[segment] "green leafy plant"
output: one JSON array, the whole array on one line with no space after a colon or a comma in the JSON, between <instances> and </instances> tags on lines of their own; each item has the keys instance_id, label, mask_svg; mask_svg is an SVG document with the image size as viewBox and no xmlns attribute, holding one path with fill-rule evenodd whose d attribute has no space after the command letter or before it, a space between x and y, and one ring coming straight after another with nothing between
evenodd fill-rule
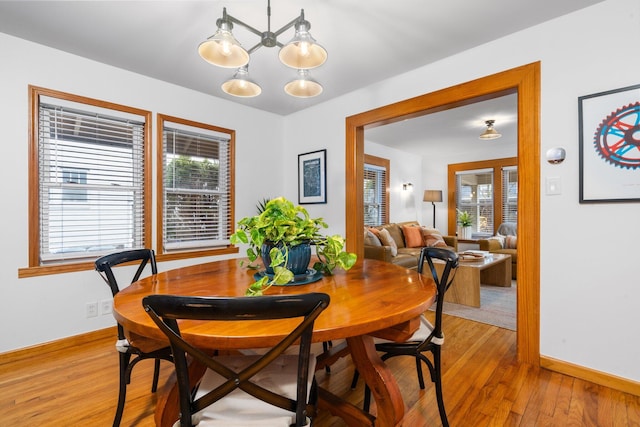
<instances>
[{"instance_id":1,"label":"green leafy plant","mask_svg":"<svg viewBox=\"0 0 640 427\"><path fill-rule=\"evenodd\" d=\"M472 226L473 223L471 215L467 212L458 210L458 223L463 227Z\"/></svg>"},{"instance_id":2,"label":"green leafy plant","mask_svg":"<svg viewBox=\"0 0 640 427\"><path fill-rule=\"evenodd\" d=\"M269 286L288 284L294 277L293 272L287 268L289 253L289 248L305 242L315 245L318 260L313 267L316 271L329 275L338 267L348 271L356 262L356 255L344 251L345 239L340 235L325 236L320 233L321 229L329 227L321 218L311 218L305 208L296 205L281 196L267 201L263 199L264 207L259 204L259 214L241 219L238 223L238 227L235 233L231 235L231 244L245 243L249 245L246 253L250 263L247 267L258 269L258 265L253 263L259 258L263 243L270 243L276 246L269 251L271 261L270 266L275 273L271 276L265 275L248 288L246 295L261 295Z\"/></svg>"}]
</instances>

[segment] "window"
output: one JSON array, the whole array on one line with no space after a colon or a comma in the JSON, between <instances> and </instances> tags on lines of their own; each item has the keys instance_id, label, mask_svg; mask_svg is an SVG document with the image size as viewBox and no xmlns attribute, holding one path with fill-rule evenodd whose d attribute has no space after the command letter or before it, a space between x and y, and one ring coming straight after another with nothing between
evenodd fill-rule
<instances>
[{"instance_id":1,"label":"window","mask_svg":"<svg viewBox=\"0 0 640 427\"><path fill-rule=\"evenodd\" d=\"M514 167L504 167L502 170L502 222L508 222L517 223L518 211L517 212L518 189L518 178L517 167L513 166Z\"/></svg>"},{"instance_id":2,"label":"window","mask_svg":"<svg viewBox=\"0 0 640 427\"><path fill-rule=\"evenodd\" d=\"M158 125L162 139L162 157L159 162L162 166L160 184L162 197L159 208L161 228L159 232L159 253L164 253L209 250L228 248L230 235L233 231L233 165L234 131L163 115L158 115Z\"/></svg>"},{"instance_id":3,"label":"window","mask_svg":"<svg viewBox=\"0 0 640 427\"><path fill-rule=\"evenodd\" d=\"M63 200L72 201L87 201L87 192L86 188L87 180L87 170L71 169L62 169L62 176L63 190L62 196ZM77 184L77 188L73 188L73 184Z\"/></svg>"},{"instance_id":4,"label":"window","mask_svg":"<svg viewBox=\"0 0 640 427\"><path fill-rule=\"evenodd\" d=\"M457 211L469 212L473 222L472 238L480 238L494 235L497 228L502 222L517 222L518 189L517 158L506 158L493 160L456 164L449 165L449 194L455 194L454 198L449 201L449 230L457 230Z\"/></svg>"},{"instance_id":5,"label":"window","mask_svg":"<svg viewBox=\"0 0 640 427\"><path fill-rule=\"evenodd\" d=\"M473 224L473 232L477 234L492 235L494 226L493 221L494 216L493 169L486 170L464 171L456 173L456 206L457 212L466 212L470 214Z\"/></svg>"},{"instance_id":6,"label":"window","mask_svg":"<svg viewBox=\"0 0 640 427\"><path fill-rule=\"evenodd\" d=\"M389 167L390 163L388 159L381 158L369 155L365 155L364 172L364 226L375 226L384 224L389 222L389 204L388 200L389 190Z\"/></svg>"},{"instance_id":7,"label":"window","mask_svg":"<svg viewBox=\"0 0 640 427\"><path fill-rule=\"evenodd\" d=\"M147 125L150 118L150 112L30 86L32 117L30 179L30 267L53 266L91 261L99 256L115 250L142 247L149 242L146 196L149 192L148 180L149 168L147 161L149 150Z\"/></svg>"}]
</instances>

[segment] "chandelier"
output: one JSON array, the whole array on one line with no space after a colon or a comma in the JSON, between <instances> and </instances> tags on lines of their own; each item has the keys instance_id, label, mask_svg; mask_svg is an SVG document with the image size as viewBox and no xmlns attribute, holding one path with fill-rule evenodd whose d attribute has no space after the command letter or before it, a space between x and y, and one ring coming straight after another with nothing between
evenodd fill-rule
<instances>
[{"instance_id":1,"label":"chandelier","mask_svg":"<svg viewBox=\"0 0 640 427\"><path fill-rule=\"evenodd\" d=\"M198 52L204 60L214 65L225 68L237 68L235 75L230 79L223 83L221 87L223 91L231 95L241 97L251 97L258 96L262 91L261 87L249 77L248 64L252 53L262 47L280 47L279 58L284 65L297 70L297 75L283 87L285 92L291 96L307 98L319 95L323 90L322 86L309 75L309 69L315 68L323 64L327 58L327 51L316 42L309 32L310 24L304 17L304 10L302 9L300 15L281 28L276 31L272 32L270 22L271 13L270 0L268 0L267 11L267 30L262 32L234 17L228 14L225 7L221 18L216 20L217 32L199 45ZM241 26L260 37L260 41L248 50L244 49L232 34L233 24ZM285 46L276 38L292 27L296 28L294 36Z\"/></svg>"}]
</instances>

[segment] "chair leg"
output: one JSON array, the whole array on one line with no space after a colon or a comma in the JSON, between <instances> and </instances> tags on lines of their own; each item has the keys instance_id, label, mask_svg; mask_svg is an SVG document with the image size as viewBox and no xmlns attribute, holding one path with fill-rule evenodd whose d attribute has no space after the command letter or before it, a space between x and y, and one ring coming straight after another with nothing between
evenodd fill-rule
<instances>
[{"instance_id":1,"label":"chair leg","mask_svg":"<svg viewBox=\"0 0 640 427\"><path fill-rule=\"evenodd\" d=\"M365 383L365 391L364 396L363 409L365 412L369 412L371 399L371 391L369 387Z\"/></svg>"},{"instance_id":2,"label":"chair leg","mask_svg":"<svg viewBox=\"0 0 640 427\"><path fill-rule=\"evenodd\" d=\"M351 388L352 390L356 388L359 377L359 372L356 370L355 369L353 376L352 382L351 384Z\"/></svg>"},{"instance_id":3,"label":"chair leg","mask_svg":"<svg viewBox=\"0 0 640 427\"><path fill-rule=\"evenodd\" d=\"M433 351L434 359L434 379L436 391L436 397L441 420L443 427L449 427L448 421L444 404L441 374L441 358L440 349L438 348Z\"/></svg>"},{"instance_id":4,"label":"chair leg","mask_svg":"<svg viewBox=\"0 0 640 427\"><path fill-rule=\"evenodd\" d=\"M325 352L329 351L327 350L332 347L332 342L330 341L325 341L322 343L323 347L323 351ZM325 368L326 373L329 374L331 373L330 365L326 365Z\"/></svg>"},{"instance_id":5,"label":"chair leg","mask_svg":"<svg viewBox=\"0 0 640 427\"><path fill-rule=\"evenodd\" d=\"M160 359L156 358L154 361L154 372L152 386L151 392L154 393L157 391L157 387L159 378L160 364Z\"/></svg>"},{"instance_id":6,"label":"chair leg","mask_svg":"<svg viewBox=\"0 0 640 427\"><path fill-rule=\"evenodd\" d=\"M118 401L117 405L116 412L113 423L113 427L119 427L123 413L126 396L126 387L128 382L127 373L129 363L131 354L127 353L119 353L119 392Z\"/></svg>"},{"instance_id":7,"label":"chair leg","mask_svg":"<svg viewBox=\"0 0 640 427\"><path fill-rule=\"evenodd\" d=\"M422 368L421 363L422 363L420 358L419 357L415 357L416 367L419 384L420 389L424 390L425 389L425 385L424 381Z\"/></svg>"}]
</instances>

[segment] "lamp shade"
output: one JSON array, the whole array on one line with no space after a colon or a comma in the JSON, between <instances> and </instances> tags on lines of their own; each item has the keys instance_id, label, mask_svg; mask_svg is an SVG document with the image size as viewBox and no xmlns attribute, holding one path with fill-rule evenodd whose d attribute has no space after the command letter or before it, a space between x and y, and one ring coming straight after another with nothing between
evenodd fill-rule
<instances>
[{"instance_id":1,"label":"lamp shade","mask_svg":"<svg viewBox=\"0 0 640 427\"><path fill-rule=\"evenodd\" d=\"M308 31L309 25L308 21L302 21L295 24L296 31L293 39L284 46L279 52L279 58L282 63L289 67L297 69L309 69L317 67L323 64L326 60L328 55L326 50L318 44Z\"/></svg>"},{"instance_id":2,"label":"lamp shade","mask_svg":"<svg viewBox=\"0 0 640 427\"><path fill-rule=\"evenodd\" d=\"M284 89L286 93L292 96L303 98L313 97L318 95L323 92L323 87L309 76L308 70L302 70L298 70L298 77L285 85Z\"/></svg>"},{"instance_id":3,"label":"lamp shade","mask_svg":"<svg viewBox=\"0 0 640 427\"><path fill-rule=\"evenodd\" d=\"M258 96L261 92L261 87L250 79L248 73L248 67L242 67L238 69L233 78L223 83L221 87L223 91L231 95L239 97L253 97Z\"/></svg>"},{"instance_id":4,"label":"lamp shade","mask_svg":"<svg viewBox=\"0 0 640 427\"><path fill-rule=\"evenodd\" d=\"M200 44L198 48L199 55L205 60L211 64L226 68L237 68L246 65L249 61L249 54L240 44L231 33L231 24L226 21L219 22L219 27L215 34Z\"/></svg>"},{"instance_id":5,"label":"lamp shade","mask_svg":"<svg viewBox=\"0 0 640 427\"><path fill-rule=\"evenodd\" d=\"M440 190L426 190L424 191L423 200L425 202L442 202L442 191Z\"/></svg>"}]
</instances>

